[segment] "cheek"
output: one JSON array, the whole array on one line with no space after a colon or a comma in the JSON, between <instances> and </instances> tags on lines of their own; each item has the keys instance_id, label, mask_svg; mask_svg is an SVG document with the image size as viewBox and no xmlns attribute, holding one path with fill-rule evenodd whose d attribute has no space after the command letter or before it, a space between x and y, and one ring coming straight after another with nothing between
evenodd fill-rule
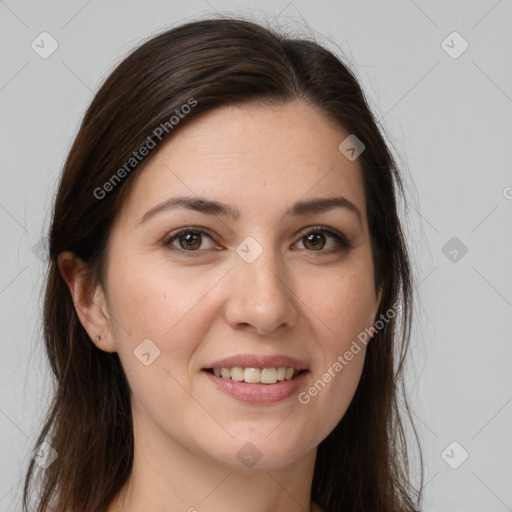
<instances>
[{"instance_id":1,"label":"cheek","mask_svg":"<svg viewBox=\"0 0 512 512\"><path fill-rule=\"evenodd\" d=\"M133 356L142 342L149 339L156 346L154 350L159 356L151 366L177 371L183 376L189 360L206 335L214 311L209 302L209 292L219 280L218 276L205 272L200 278L184 271L179 271L168 265L135 258L121 257L109 274L109 307L118 353L127 372L131 369L140 370L140 361Z\"/></svg>"},{"instance_id":2,"label":"cheek","mask_svg":"<svg viewBox=\"0 0 512 512\"><path fill-rule=\"evenodd\" d=\"M186 273L160 263L154 263L150 259L122 258L109 275L109 293L113 310L130 328L136 335L146 336L151 333L160 339L178 324L185 315L198 303L208 290L208 279L188 279Z\"/></svg>"},{"instance_id":3,"label":"cheek","mask_svg":"<svg viewBox=\"0 0 512 512\"><path fill-rule=\"evenodd\" d=\"M355 266L351 269L339 273L338 277L332 279L328 289L328 293L324 293L315 299L315 303L320 305L321 311L321 318L329 329L329 342L326 348L329 354L335 349L337 353L341 350L367 328L372 325L377 306L372 272L367 267Z\"/></svg>"},{"instance_id":4,"label":"cheek","mask_svg":"<svg viewBox=\"0 0 512 512\"><path fill-rule=\"evenodd\" d=\"M316 336L320 362L310 381L310 386L302 397L302 403L306 403L316 412L310 416L322 422L317 427L323 429L326 435L336 425L347 409L357 388L364 363L367 342L370 338L365 332L373 323L376 305L373 275L370 268L360 265L354 265L339 272L332 278L320 297L319 290L314 292L319 295L310 299L315 306L315 311L322 320L321 335L319 330Z\"/></svg>"},{"instance_id":5,"label":"cheek","mask_svg":"<svg viewBox=\"0 0 512 512\"><path fill-rule=\"evenodd\" d=\"M202 300L212 285L208 279L189 279L184 273L148 261L144 262L124 257L117 260L118 264L113 266L109 274L109 311L111 315L111 323L117 346L117 351L129 383L132 394L139 406L147 411L158 411L161 407L162 399L172 397L173 409L185 407L190 397L184 392L179 383L187 383L187 370L190 359L204 337L205 313Z\"/></svg>"}]
</instances>

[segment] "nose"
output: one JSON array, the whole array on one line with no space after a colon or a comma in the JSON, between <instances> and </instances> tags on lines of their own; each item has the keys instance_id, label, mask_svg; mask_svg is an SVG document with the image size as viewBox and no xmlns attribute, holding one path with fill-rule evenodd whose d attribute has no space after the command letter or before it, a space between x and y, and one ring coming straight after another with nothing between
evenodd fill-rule
<instances>
[{"instance_id":1,"label":"nose","mask_svg":"<svg viewBox=\"0 0 512 512\"><path fill-rule=\"evenodd\" d=\"M238 330L242 328L256 330L261 336L267 336L279 329L291 328L296 323L298 316L296 305L297 297L292 288L292 284L287 282L287 274L282 263L269 251L264 251L253 263L248 263L241 258L238 258L231 273L230 291L225 310L225 319L232 328Z\"/></svg>"}]
</instances>

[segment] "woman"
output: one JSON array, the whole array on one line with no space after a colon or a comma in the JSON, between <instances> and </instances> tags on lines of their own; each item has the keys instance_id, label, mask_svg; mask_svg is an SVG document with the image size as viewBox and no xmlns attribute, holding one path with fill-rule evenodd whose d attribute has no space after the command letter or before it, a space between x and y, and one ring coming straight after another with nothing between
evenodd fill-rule
<instances>
[{"instance_id":1,"label":"woman","mask_svg":"<svg viewBox=\"0 0 512 512\"><path fill-rule=\"evenodd\" d=\"M128 56L110 75L90 105L65 164L56 199L50 235L50 262L44 309L46 350L56 381L55 396L26 476L24 500L27 511L33 501L41 511L255 511L416 511L421 495L409 482L406 447L397 404L411 325L412 289L408 254L397 212L396 195L403 190L398 172L354 75L332 54L316 43L279 35L248 21L224 18L190 22L150 39ZM30 491L38 471L43 479L35 498Z\"/></svg>"}]
</instances>

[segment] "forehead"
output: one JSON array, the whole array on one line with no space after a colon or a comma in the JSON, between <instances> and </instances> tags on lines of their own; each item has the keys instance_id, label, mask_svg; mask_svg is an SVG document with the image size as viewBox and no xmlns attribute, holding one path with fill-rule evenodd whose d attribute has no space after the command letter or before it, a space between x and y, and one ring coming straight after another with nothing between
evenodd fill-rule
<instances>
[{"instance_id":1,"label":"forehead","mask_svg":"<svg viewBox=\"0 0 512 512\"><path fill-rule=\"evenodd\" d=\"M261 216L264 211L274 216L299 199L342 195L358 206L364 219L366 215L362 177L358 160L350 161L339 151L338 146L350 133L328 120L307 104L298 100L278 106L247 105L222 107L201 115L179 129L162 145L137 178L124 206L135 216L173 195L202 196L232 204L241 212L241 217Z\"/></svg>"}]
</instances>

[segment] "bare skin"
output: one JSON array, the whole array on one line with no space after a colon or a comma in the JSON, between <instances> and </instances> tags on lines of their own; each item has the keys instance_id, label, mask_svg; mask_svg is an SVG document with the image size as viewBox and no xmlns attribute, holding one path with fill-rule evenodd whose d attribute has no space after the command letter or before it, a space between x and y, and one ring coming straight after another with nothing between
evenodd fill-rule
<instances>
[{"instance_id":1,"label":"bare skin","mask_svg":"<svg viewBox=\"0 0 512 512\"><path fill-rule=\"evenodd\" d=\"M176 130L141 173L126 199L110 237L105 282L92 288L82 275L83 263L70 251L59 255L59 266L74 298L81 321L93 341L101 350L118 353L131 389L135 444L133 474L108 512L170 511L227 512L321 511L311 500L311 487L317 447L339 422L353 398L363 367L365 347L306 405L298 400L298 393L307 391L350 346L359 334L374 323L381 296L376 292L361 170L358 161L349 161L337 148L349 133L329 122L304 102L295 101L279 107L223 107L198 118ZM203 369L215 361L240 354L289 356L305 362L308 370L298 390L288 397L270 404L246 403L218 389ZM174 196L202 197L234 206L241 212L238 219L179 208L163 210L139 222L148 210ZM344 206L298 216L284 215L296 201L343 196L359 210L359 214ZM249 468L237 454L249 442L261 456L255 465ZM250 264L236 250L240 245L251 253L258 246L241 244L250 235L263 251ZM134 353L143 340L152 340L149 348L151 363L145 366ZM328 227L344 235L353 246L348 250L320 227ZM206 232L199 235L181 233L181 237L168 241L178 229L194 227Z\"/></svg>"}]
</instances>

